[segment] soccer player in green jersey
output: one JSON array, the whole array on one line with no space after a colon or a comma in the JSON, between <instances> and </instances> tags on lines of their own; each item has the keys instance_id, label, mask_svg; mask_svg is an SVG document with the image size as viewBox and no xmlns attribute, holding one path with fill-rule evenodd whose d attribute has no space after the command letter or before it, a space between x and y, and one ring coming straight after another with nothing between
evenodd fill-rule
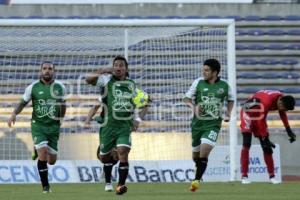
<instances>
[{"instance_id":1,"label":"soccer player in green jersey","mask_svg":"<svg viewBox=\"0 0 300 200\"><path fill-rule=\"evenodd\" d=\"M185 95L184 102L193 109L194 115L191 125L192 131L192 139L193 159L196 165L196 169L195 178L192 182L190 190L194 192L198 189L200 180L206 169L209 155L216 143L221 126L222 120L222 109L225 99L227 102L227 109L224 121L228 122L230 120L230 116L234 103L234 98L227 82L219 77L219 73L221 68L219 61L215 59L209 59L204 62L202 70L203 79L202 77L195 80Z\"/></svg>"},{"instance_id":2,"label":"soccer player in green jersey","mask_svg":"<svg viewBox=\"0 0 300 200\"><path fill-rule=\"evenodd\" d=\"M135 106L132 100L135 91L136 85L134 81L128 78L128 64L126 59L121 56L114 57L112 68L106 69L98 69L95 74L89 75L85 78L88 84L96 85L101 88L105 88L104 93L102 96L102 106L104 110L104 123L100 128L99 132L100 138L100 146L99 159L104 165L104 169L106 184L110 183L112 167L119 161L119 167L118 171L119 175L119 179L115 194L122 195L128 190L125 184L129 169L128 157L131 147L131 132L137 130L139 124L146 113L147 108L146 107L142 109L137 118L134 117ZM115 159L112 152L117 147L118 160Z\"/></svg>"},{"instance_id":3,"label":"soccer player in green jersey","mask_svg":"<svg viewBox=\"0 0 300 200\"><path fill-rule=\"evenodd\" d=\"M65 88L62 83L54 79L55 65L48 61L41 64L40 75L40 79L30 84L25 90L25 92L20 102L12 113L8 121L8 126L10 127L16 122L16 116L20 113L30 100L32 101L33 113L32 111L31 128L33 141L38 154L38 158L37 165L43 189L43 193L47 193L51 192L48 180L48 168L47 164L54 165L57 159L57 151L58 153L57 144L58 142L61 123L66 111L65 98Z\"/></svg>"}]
</instances>

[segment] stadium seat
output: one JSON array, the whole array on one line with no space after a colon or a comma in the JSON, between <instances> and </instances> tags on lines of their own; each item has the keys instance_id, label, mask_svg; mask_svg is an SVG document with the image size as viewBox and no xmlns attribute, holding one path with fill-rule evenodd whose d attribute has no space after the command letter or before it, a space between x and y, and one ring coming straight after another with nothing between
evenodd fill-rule
<instances>
[{"instance_id":1,"label":"stadium seat","mask_svg":"<svg viewBox=\"0 0 300 200\"><path fill-rule=\"evenodd\" d=\"M252 94L258 91L260 89L258 89L254 87L249 87L251 88L238 88L238 93L245 93Z\"/></svg>"},{"instance_id":2,"label":"stadium seat","mask_svg":"<svg viewBox=\"0 0 300 200\"><path fill-rule=\"evenodd\" d=\"M270 29L264 32L266 33L264 34L269 35L274 35L275 36L284 35L287 33L285 31L278 29Z\"/></svg>"},{"instance_id":3,"label":"stadium seat","mask_svg":"<svg viewBox=\"0 0 300 200\"><path fill-rule=\"evenodd\" d=\"M250 16L245 16L244 19L246 21L259 21L263 19L259 16L255 15L248 15Z\"/></svg>"},{"instance_id":4,"label":"stadium seat","mask_svg":"<svg viewBox=\"0 0 300 200\"><path fill-rule=\"evenodd\" d=\"M242 72L244 73L239 73L237 74L237 78L246 79L256 79L261 78L260 74L253 72Z\"/></svg>"},{"instance_id":5,"label":"stadium seat","mask_svg":"<svg viewBox=\"0 0 300 200\"><path fill-rule=\"evenodd\" d=\"M144 18L149 19L162 19L163 17L162 16L152 15L151 16L147 16Z\"/></svg>"},{"instance_id":6,"label":"stadium seat","mask_svg":"<svg viewBox=\"0 0 300 200\"><path fill-rule=\"evenodd\" d=\"M242 60L238 60L237 63L237 64L244 65L254 65L258 64L258 61L257 61L253 59L240 59Z\"/></svg>"},{"instance_id":7,"label":"stadium seat","mask_svg":"<svg viewBox=\"0 0 300 200\"><path fill-rule=\"evenodd\" d=\"M288 15L286 16L282 19L289 21L296 21L300 20L300 15Z\"/></svg>"},{"instance_id":8,"label":"stadium seat","mask_svg":"<svg viewBox=\"0 0 300 200\"><path fill-rule=\"evenodd\" d=\"M235 19L235 21L240 21L244 20L244 18L240 16L236 15L231 15L224 17L226 18Z\"/></svg>"},{"instance_id":9,"label":"stadium seat","mask_svg":"<svg viewBox=\"0 0 300 200\"><path fill-rule=\"evenodd\" d=\"M235 35L237 36L241 36L248 35L248 31L246 31L242 29L236 29Z\"/></svg>"},{"instance_id":10,"label":"stadium seat","mask_svg":"<svg viewBox=\"0 0 300 200\"><path fill-rule=\"evenodd\" d=\"M248 48L250 50L264 50L265 48L265 46L261 44L251 44L253 45L249 45Z\"/></svg>"},{"instance_id":11,"label":"stadium seat","mask_svg":"<svg viewBox=\"0 0 300 200\"><path fill-rule=\"evenodd\" d=\"M300 88L298 87L292 87L290 88L283 88L283 92L286 93L294 93L299 94L300 92Z\"/></svg>"},{"instance_id":12,"label":"stadium seat","mask_svg":"<svg viewBox=\"0 0 300 200\"><path fill-rule=\"evenodd\" d=\"M91 16L88 16L87 19L102 19L102 17L97 15L98 16L93 16L95 15Z\"/></svg>"},{"instance_id":13,"label":"stadium seat","mask_svg":"<svg viewBox=\"0 0 300 200\"><path fill-rule=\"evenodd\" d=\"M300 78L300 74L296 72L285 72L287 73L283 73L282 76L283 78L292 79L296 79Z\"/></svg>"},{"instance_id":14,"label":"stadium seat","mask_svg":"<svg viewBox=\"0 0 300 200\"><path fill-rule=\"evenodd\" d=\"M295 65L299 63L298 60L294 59L284 59L280 61L280 64L287 65Z\"/></svg>"},{"instance_id":15,"label":"stadium seat","mask_svg":"<svg viewBox=\"0 0 300 200\"><path fill-rule=\"evenodd\" d=\"M125 16L125 19L142 19L142 17L141 16L133 15L128 15L130 16Z\"/></svg>"},{"instance_id":16,"label":"stadium seat","mask_svg":"<svg viewBox=\"0 0 300 200\"><path fill-rule=\"evenodd\" d=\"M168 19L182 19L182 17L181 16L173 15L175 16L171 15L170 16L166 16L163 18Z\"/></svg>"},{"instance_id":17,"label":"stadium seat","mask_svg":"<svg viewBox=\"0 0 300 200\"><path fill-rule=\"evenodd\" d=\"M272 59L263 59L259 61L259 64L266 65L276 65L280 63L280 61Z\"/></svg>"},{"instance_id":18,"label":"stadium seat","mask_svg":"<svg viewBox=\"0 0 300 200\"><path fill-rule=\"evenodd\" d=\"M300 29L289 29L291 30L287 30L287 34L290 35L296 36L300 35Z\"/></svg>"},{"instance_id":19,"label":"stadium seat","mask_svg":"<svg viewBox=\"0 0 300 200\"><path fill-rule=\"evenodd\" d=\"M248 35L259 36L261 36L265 34L265 31L264 31L260 29L250 29L252 30L248 30Z\"/></svg>"},{"instance_id":20,"label":"stadium seat","mask_svg":"<svg viewBox=\"0 0 300 200\"><path fill-rule=\"evenodd\" d=\"M209 15L204 17L206 19L220 19L221 17L222 16L213 15Z\"/></svg>"},{"instance_id":21,"label":"stadium seat","mask_svg":"<svg viewBox=\"0 0 300 200\"><path fill-rule=\"evenodd\" d=\"M247 50L248 48L248 46L241 44L237 43L236 46L236 50Z\"/></svg>"},{"instance_id":22,"label":"stadium seat","mask_svg":"<svg viewBox=\"0 0 300 200\"><path fill-rule=\"evenodd\" d=\"M263 20L270 21L278 21L283 19L283 17L278 15L270 15L263 17Z\"/></svg>"},{"instance_id":23,"label":"stadium seat","mask_svg":"<svg viewBox=\"0 0 300 200\"><path fill-rule=\"evenodd\" d=\"M286 49L286 46L281 44L271 44L267 46L266 45L266 49L275 50L282 50Z\"/></svg>"},{"instance_id":24,"label":"stadium seat","mask_svg":"<svg viewBox=\"0 0 300 200\"><path fill-rule=\"evenodd\" d=\"M299 43L297 44L289 44L287 45L287 49L294 50L300 50L300 44Z\"/></svg>"},{"instance_id":25,"label":"stadium seat","mask_svg":"<svg viewBox=\"0 0 300 200\"><path fill-rule=\"evenodd\" d=\"M200 19L204 18L198 15L190 15L192 16L187 16L183 18L185 19Z\"/></svg>"},{"instance_id":26,"label":"stadium seat","mask_svg":"<svg viewBox=\"0 0 300 200\"><path fill-rule=\"evenodd\" d=\"M264 73L260 76L264 79L275 79L282 78L282 74L281 73L271 72L267 72L265 73Z\"/></svg>"}]
</instances>

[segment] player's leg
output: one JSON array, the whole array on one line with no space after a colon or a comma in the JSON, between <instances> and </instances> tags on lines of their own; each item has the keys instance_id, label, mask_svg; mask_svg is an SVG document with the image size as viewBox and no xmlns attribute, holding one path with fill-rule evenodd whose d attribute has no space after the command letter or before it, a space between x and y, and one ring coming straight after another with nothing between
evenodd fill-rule
<instances>
[{"instance_id":1,"label":"player's leg","mask_svg":"<svg viewBox=\"0 0 300 200\"><path fill-rule=\"evenodd\" d=\"M41 182L44 194L45 193L48 193L46 192L51 190L50 189L48 178L48 168L47 164L48 154L48 143L46 135L43 133L41 127L36 124L32 124L32 136L34 143L35 148L37 151L38 157L37 166Z\"/></svg>"},{"instance_id":2,"label":"player's leg","mask_svg":"<svg viewBox=\"0 0 300 200\"><path fill-rule=\"evenodd\" d=\"M112 172L113 167L118 161L118 157L114 154L117 154L115 148L114 148L107 153L103 152L100 151L100 145L97 150L97 156L99 160L103 163L103 171L106 185L105 186L105 191L109 192L112 191L113 191L113 186L111 182Z\"/></svg>"},{"instance_id":3,"label":"player's leg","mask_svg":"<svg viewBox=\"0 0 300 200\"><path fill-rule=\"evenodd\" d=\"M252 136L252 132L251 127L255 126L253 125L250 116L242 109L240 113L241 124L240 125L243 141L243 145L241 151L240 160L241 168L242 180L242 184L247 184L251 183L248 178L249 160L249 151L251 146Z\"/></svg>"},{"instance_id":4,"label":"player's leg","mask_svg":"<svg viewBox=\"0 0 300 200\"><path fill-rule=\"evenodd\" d=\"M241 167L242 180L242 184L248 184L251 182L248 179L249 161L249 152L251 145L252 137L252 133L250 132L242 132L243 141L243 145L241 151L241 155L240 159Z\"/></svg>"},{"instance_id":5,"label":"player's leg","mask_svg":"<svg viewBox=\"0 0 300 200\"><path fill-rule=\"evenodd\" d=\"M198 178L197 172L199 171L200 167L200 152L201 136L201 132L197 130L192 130L192 157L195 164L195 177L190 186L190 191L195 192L199 187L200 178Z\"/></svg>"},{"instance_id":6,"label":"player's leg","mask_svg":"<svg viewBox=\"0 0 300 200\"><path fill-rule=\"evenodd\" d=\"M117 149L119 160L119 170L118 168L119 178L118 185L116 189L116 193L117 195L121 195L127 192L127 188L125 185L126 181L129 171L129 166L128 157L131 147L131 139L130 132L126 130L121 130L121 131L117 140Z\"/></svg>"},{"instance_id":7,"label":"player's leg","mask_svg":"<svg viewBox=\"0 0 300 200\"><path fill-rule=\"evenodd\" d=\"M259 138L262 149L263 150L264 158L267 168L269 175L269 176L271 183L276 184L280 183L279 181L275 179L274 161L273 158L273 150L269 143L269 136L267 136L264 140L261 138Z\"/></svg>"}]
</instances>

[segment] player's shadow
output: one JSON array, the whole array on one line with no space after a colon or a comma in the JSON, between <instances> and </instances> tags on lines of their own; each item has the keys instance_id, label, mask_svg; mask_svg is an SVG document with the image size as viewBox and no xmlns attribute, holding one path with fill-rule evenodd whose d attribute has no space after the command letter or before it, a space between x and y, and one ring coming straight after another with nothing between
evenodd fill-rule
<instances>
[{"instance_id":1,"label":"player's shadow","mask_svg":"<svg viewBox=\"0 0 300 200\"><path fill-rule=\"evenodd\" d=\"M26 144L20 139L16 137L16 133L13 131L4 131L4 135L0 138L0 160L26 160L30 159L31 151L28 149Z\"/></svg>"}]
</instances>

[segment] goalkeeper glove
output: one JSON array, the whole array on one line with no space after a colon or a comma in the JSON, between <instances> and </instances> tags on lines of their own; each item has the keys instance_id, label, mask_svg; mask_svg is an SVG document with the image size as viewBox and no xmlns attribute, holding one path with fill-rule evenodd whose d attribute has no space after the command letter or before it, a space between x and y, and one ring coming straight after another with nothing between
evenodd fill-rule
<instances>
[{"instance_id":1,"label":"goalkeeper glove","mask_svg":"<svg viewBox=\"0 0 300 200\"><path fill-rule=\"evenodd\" d=\"M293 132L290 127L287 127L286 130L287 134L289 137L289 138L290 143L294 143L292 142L296 141L296 136Z\"/></svg>"}]
</instances>

